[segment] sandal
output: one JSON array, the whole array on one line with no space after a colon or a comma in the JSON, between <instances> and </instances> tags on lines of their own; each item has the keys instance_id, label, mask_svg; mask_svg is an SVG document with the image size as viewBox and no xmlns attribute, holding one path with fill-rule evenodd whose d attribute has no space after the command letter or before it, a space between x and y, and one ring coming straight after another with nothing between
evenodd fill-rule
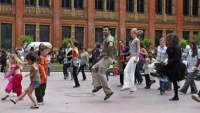
<instances>
[{"instance_id":1,"label":"sandal","mask_svg":"<svg viewBox=\"0 0 200 113\"><path fill-rule=\"evenodd\" d=\"M9 100L15 104L18 103L13 99L11 99Z\"/></svg>"},{"instance_id":2,"label":"sandal","mask_svg":"<svg viewBox=\"0 0 200 113\"><path fill-rule=\"evenodd\" d=\"M30 109L39 109L39 106L35 105L33 106L31 106Z\"/></svg>"},{"instance_id":3,"label":"sandal","mask_svg":"<svg viewBox=\"0 0 200 113\"><path fill-rule=\"evenodd\" d=\"M7 97L8 99L9 95L7 95L0 100L6 100Z\"/></svg>"}]
</instances>

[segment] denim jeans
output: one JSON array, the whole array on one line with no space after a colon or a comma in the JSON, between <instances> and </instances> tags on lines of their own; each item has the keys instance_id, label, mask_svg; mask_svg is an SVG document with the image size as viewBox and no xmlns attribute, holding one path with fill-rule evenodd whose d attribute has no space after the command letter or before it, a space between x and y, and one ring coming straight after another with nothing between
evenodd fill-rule
<instances>
[{"instance_id":1,"label":"denim jeans","mask_svg":"<svg viewBox=\"0 0 200 113\"><path fill-rule=\"evenodd\" d=\"M167 84L167 82L161 81L160 82L160 92L161 94L165 93Z\"/></svg>"},{"instance_id":2,"label":"denim jeans","mask_svg":"<svg viewBox=\"0 0 200 113\"><path fill-rule=\"evenodd\" d=\"M135 78L139 83L139 81L143 81L143 79L140 72L142 69L144 62L144 60L139 60L139 61L136 66L135 74Z\"/></svg>"}]
</instances>

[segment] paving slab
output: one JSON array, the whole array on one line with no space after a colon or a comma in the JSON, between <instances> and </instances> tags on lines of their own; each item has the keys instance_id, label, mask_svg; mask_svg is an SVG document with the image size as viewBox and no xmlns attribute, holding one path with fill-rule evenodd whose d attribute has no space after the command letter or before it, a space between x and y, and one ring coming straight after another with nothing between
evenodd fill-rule
<instances>
[{"instance_id":1,"label":"paving slab","mask_svg":"<svg viewBox=\"0 0 200 113\"><path fill-rule=\"evenodd\" d=\"M109 84L114 89L114 93L109 99L105 101L103 100L105 95L102 89L96 93L92 94L91 91L93 89L91 73L88 72L86 73L87 79L86 81L82 81L82 77L81 72L78 76L81 87L77 88L73 88L74 82L69 79L64 81L62 72L51 72L51 76L48 77L47 87L46 92L44 99L44 105L41 105L39 109L29 109L33 104L27 96L21 101L15 105L9 101L10 98L14 98L11 93L7 100L3 101L0 101L0 113L200 113L200 103L195 102L191 98L190 89L188 89L188 94L180 94L179 96L180 100L171 102L169 98L173 97L173 91L166 91L166 96L161 96L157 88L159 87L158 78L156 83L152 85L151 89L144 89L145 85L145 81L140 85L136 83L138 90L129 95L129 91L120 91L121 88L116 86L119 82L119 76L109 76ZM0 97L3 97L5 93L4 92L5 87L8 82L7 80L1 80L0 85ZM30 83L29 78L24 76L22 83L23 89L25 89ZM200 81L195 81L198 88L200 88ZM3 78L3 73L0 73L0 79ZM184 83L184 81L181 81L181 87ZM24 75L28 72L23 72L23 76Z\"/></svg>"}]
</instances>

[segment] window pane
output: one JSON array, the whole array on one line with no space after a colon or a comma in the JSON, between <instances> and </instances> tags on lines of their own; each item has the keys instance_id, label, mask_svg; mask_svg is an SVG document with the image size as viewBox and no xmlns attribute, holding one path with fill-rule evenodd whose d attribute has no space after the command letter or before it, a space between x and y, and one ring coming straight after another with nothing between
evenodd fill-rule
<instances>
[{"instance_id":1,"label":"window pane","mask_svg":"<svg viewBox=\"0 0 200 113\"><path fill-rule=\"evenodd\" d=\"M12 47L12 24L4 23L2 23L1 26L1 48L4 49L11 49Z\"/></svg>"},{"instance_id":2,"label":"window pane","mask_svg":"<svg viewBox=\"0 0 200 113\"><path fill-rule=\"evenodd\" d=\"M189 31L183 31L183 37L185 40L189 40Z\"/></svg>"},{"instance_id":3,"label":"window pane","mask_svg":"<svg viewBox=\"0 0 200 113\"><path fill-rule=\"evenodd\" d=\"M110 28L110 32L111 36L115 36L116 34L116 29L114 28Z\"/></svg>"},{"instance_id":4,"label":"window pane","mask_svg":"<svg viewBox=\"0 0 200 113\"><path fill-rule=\"evenodd\" d=\"M199 0L193 0L193 6L192 10L193 16L198 16L198 8Z\"/></svg>"},{"instance_id":5,"label":"window pane","mask_svg":"<svg viewBox=\"0 0 200 113\"><path fill-rule=\"evenodd\" d=\"M162 37L163 31L161 30L156 30L155 33L155 47L158 47L160 45L159 42Z\"/></svg>"},{"instance_id":6,"label":"window pane","mask_svg":"<svg viewBox=\"0 0 200 113\"><path fill-rule=\"evenodd\" d=\"M40 25L40 42L49 42L49 25Z\"/></svg>"},{"instance_id":7,"label":"window pane","mask_svg":"<svg viewBox=\"0 0 200 113\"><path fill-rule=\"evenodd\" d=\"M137 0L137 9L138 13L144 13L144 0Z\"/></svg>"},{"instance_id":8,"label":"window pane","mask_svg":"<svg viewBox=\"0 0 200 113\"><path fill-rule=\"evenodd\" d=\"M107 0L107 11L114 11L115 9L115 0Z\"/></svg>"},{"instance_id":9,"label":"window pane","mask_svg":"<svg viewBox=\"0 0 200 113\"><path fill-rule=\"evenodd\" d=\"M183 0L183 15L188 16L189 14L189 0Z\"/></svg>"},{"instance_id":10,"label":"window pane","mask_svg":"<svg viewBox=\"0 0 200 113\"><path fill-rule=\"evenodd\" d=\"M65 38L71 38L71 27L69 26L62 26L62 40Z\"/></svg>"},{"instance_id":11,"label":"window pane","mask_svg":"<svg viewBox=\"0 0 200 113\"><path fill-rule=\"evenodd\" d=\"M70 9L71 7L71 0L62 0L62 6L63 8L67 8Z\"/></svg>"},{"instance_id":12,"label":"window pane","mask_svg":"<svg viewBox=\"0 0 200 113\"><path fill-rule=\"evenodd\" d=\"M172 0L166 0L166 14L168 15L172 15Z\"/></svg>"},{"instance_id":13,"label":"window pane","mask_svg":"<svg viewBox=\"0 0 200 113\"><path fill-rule=\"evenodd\" d=\"M25 0L25 4L31 6L35 6L36 1L34 0Z\"/></svg>"},{"instance_id":14,"label":"window pane","mask_svg":"<svg viewBox=\"0 0 200 113\"><path fill-rule=\"evenodd\" d=\"M49 0L39 0L39 6L42 7L49 7Z\"/></svg>"},{"instance_id":15,"label":"window pane","mask_svg":"<svg viewBox=\"0 0 200 113\"><path fill-rule=\"evenodd\" d=\"M95 9L98 10L103 11L103 0L95 0Z\"/></svg>"},{"instance_id":16,"label":"window pane","mask_svg":"<svg viewBox=\"0 0 200 113\"><path fill-rule=\"evenodd\" d=\"M126 11L129 12L133 12L134 10L134 6L133 2L134 4L133 0L126 0Z\"/></svg>"},{"instance_id":17,"label":"window pane","mask_svg":"<svg viewBox=\"0 0 200 113\"><path fill-rule=\"evenodd\" d=\"M166 30L166 35L170 34L168 33L173 33L173 31L171 30Z\"/></svg>"},{"instance_id":18,"label":"window pane","mask_svg":"<svg viewBox=\"0 0 200 113\"><path fill-rule=\"evenodd\" d=\"M80 50L82 48L84 41L83 43L84 39L84 27L75 27L75 40L79 42L78 47Z\"/></svg>"},{"instance_id":19,"label":"window pane","mask_svg":"<svg viewBox=\"0 0 200 113\"><path fill-rule=\"evenodd\" d=\"M74 8L77 9L83 9L83 0L74 0Z\"/></svg>"},{"instance_id":20,"label":"window pane","mask_svg":"<svg viewBox=\"0 0 200 113\"><path fill-rule=\"evenodd\" d=\"M162 0L156 0L156 5L155 10L156 14L162 14Z\"/></svg>"},{"instance_id":21,"label":"window pane","mask_svg":"<svg viewBox=\"0 0 200 113\"><path fill-rule=\"evenodd\" d=\"M103 39L103 29L101 28L95 28L95 42L97 42L102 43Z\"/></svg>"},{"instance_id":22,"label":"window pane","mask_svg":"<svg viewBox=\"0 0 200 113\"><path fill-rule=\"evenodd\" d=\"M5 4L11 4L11 0L0 0L0 3Z\"/></svg>"},{"instance_id":23,"label":"window pane","mask_svg":"<svg viewBox=\"0 0 200 113\"><path fill-rule=\"evenodd\" d=\"M34 25L26 24L25 27L25 35L29 35L33 37L33 41L36 41L36 38L35 31L36 33L35 29L36 31L36 26Z\"/></svg>"},{"instance_id":24,"label":"window pane","mask_svg":"<svg viewBox=\"0 0 200 113\"><path fill-rule=\"evenodd\" d=\"M139 38L143 40L145 37L145 29L139 29L137 30L142 30L143 32L143 33L138 35L138 37L141 37Z\"/></svg>"}]
</instances>

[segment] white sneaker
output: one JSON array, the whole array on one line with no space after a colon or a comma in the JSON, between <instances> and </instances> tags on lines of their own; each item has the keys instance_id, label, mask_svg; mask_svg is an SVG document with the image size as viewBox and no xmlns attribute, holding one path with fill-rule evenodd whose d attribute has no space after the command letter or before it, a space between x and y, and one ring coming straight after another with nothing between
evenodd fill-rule
<instances>
[{"instance_id":1,"label":"white sneaker","mask_svg":"<svg viewBox=\"0 0 200 113\"><path fill-rule=\"evenodd\" d=\"M12 96L14 97L17 97L17 94L15 93L14 92Z\"/></svg>"},{"instance_id":2,"label":"white sneaker","mask_svg":"<svg viewBox=\"0 0 200 113\"><path fill-rule=\"evenodd\" d=\"M38 102L38 105L44 105L44 103L42 102Z\"/></svg>"},{"instance_id":3,"label":"white sneaker","mask_svg":"<svg viewBox=\"0 0 200 113\"><path fill-rule=\"evenodd\" d=\"M192 94L191 97L192 99L198 102L200 102L200 99L199 95L195 94Z\"/></svg>"}]
</instances>

